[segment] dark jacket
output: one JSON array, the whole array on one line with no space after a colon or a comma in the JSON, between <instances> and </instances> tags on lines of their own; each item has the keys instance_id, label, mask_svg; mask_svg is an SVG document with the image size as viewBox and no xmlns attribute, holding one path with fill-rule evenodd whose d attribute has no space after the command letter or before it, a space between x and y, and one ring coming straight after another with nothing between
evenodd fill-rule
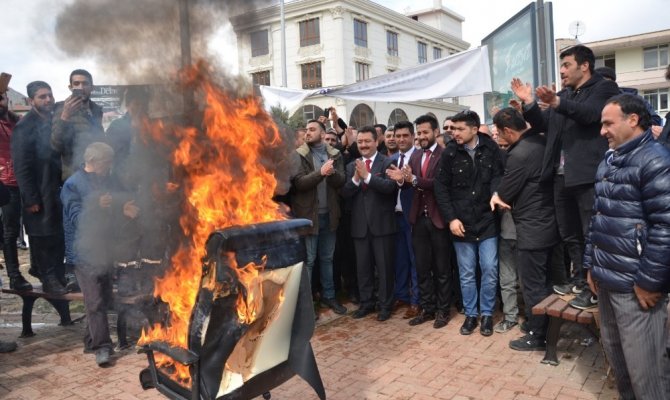
<instances>
[{"instance_id":1,"label":"dark jacket","mask_svg":"<svg viewBox=\"0 0 670 400\"><path fill-rule=\"evenodd\" d=\"M457 241L477 241L496 236L498 232L495 214L490 210L490 198L497 189L504 171L503 164L503 153L495 142L486 134L478 133L479 143L476 149L474 162L463 145L459 145L454 141L450 141L443 151L436 179L434 181L434 191L438 206L446 225L457 218L463 223L465 230L464 238L454 237Z\"/></svg>"},{"instance_id":2,"label":"dark jacket","mask_svg":"<svg viewBox=\"0 0 670 400\"><path fill-rule=\"evenodd\" d=\"M103 111L101 107L89 99L89 110L83 109L71 116L68 121L64 121L60 118L64 107L64 102L56 103L54 113L51 140L51 145L62 156L63 181L73 174L76 169L83 163L83 155L86 148L90 143L101 141L105 141L105 137L102 122Z\"/></svg>"},{"instance_id":3,"label":"dark jacket","mask_svg":"<svg viewBox=\"0 0 670 400\"><path fill-rule=\"evenodd\" d=\"M292 181L292 190L291 203L293 214L298 218L304 218L312 221L311 234L315 235L319 232L318 219L318 203L317 186L325 180L327 187L327 193L330 222L329 226L331 231L336 231L340 217L339 190L344 184L345 179L343 158L339 151L327 144L326 149L329 158L334 160L335 173L327 177L322 176L319 170L315 170L312 151L307 144L302 144L296 151L297 172Z\"/></svg>"},{"instance_id":4,"label":"dark jacket","mask_svg":"<svg viewBox=\"0 0 670 400\"><path fill-rule=\"evenodd\" d=\"M356 165L352 161L346 168L346 180L341 192L344 197L352 199L351 237L360 239L366 238L369 234L373 236L391 235L397 233L397 221L395 217L395 208L398 186L396 182L388 177L385 171L394 163L391 159L378 152L371 166L370 181L366 186L362 182L357 187L352 181Z\"/></svg>"},{"instance_id":5,"label":"dark jacket","mask_svg":"<svg viewBox=\"0 0 670 400\"><path fill-rule=\"evenodd\" d=\"M553 199L553 185L549 182L544 182L540 180L542 168L543 156L546 139L541 135L529 130L521 136L521 138L508 149L505 171L498 189L498 194L501 199L512 207L512 214L516 230L518 248L524 250L534 250L547 248L556 244L559 238L557 229Z\"/></svg>"},{"instance_id":6,"label":"dark jacket","mask_svg":"<svg viewBox=\"0 0 670 400\"><path fill-rule=\"evenodd\" d=\"M594 214L591 219L584 259L584 267L590 269L592 278L603 288L618 292L632 292L634 284L648 291L670 293L670 151L654 140L650 130L608 153L599 166L596 176Z\"/></svg>"},{"instance_id":7,"label":"dark jacket","mask_svg":"<svg viewBox=\"0 0 670 400\"><path fill-rule=\"evenodd\" d=\"M42 118L33 108L19 122L14 129L11 141L11 149L15 173L21 194L23 209L23 220L28 236L49 236L62 234L62 210L59 196L61 181L61 158L52 148L50 144L51 132L51 118ZM27 213L25 208L33 205L40 205L40 211L36 213Z\"/></svg>"},{"instance_id":8,"label":"dark jacket","mask_svg":"<svg viewBox=\"0 0 670 400\"><path fill-rule=\"evenodd\" d=\"M561 102L557 108L549 108L542 112L536 102L524 109L524 117L536 131L545 132L547 139L543 163L542 180L547 181L552 180L560 160L560 154L563 149L565 159L564 166L564 181L566 187L593 183L597 167L608 147L607 140L600 135L601 119L601 113L607 99L620 93L615 82L604 79L601 75L595 74L576 91L569 88L565 89L558 93Z\"/></svg>"}]
</instances>

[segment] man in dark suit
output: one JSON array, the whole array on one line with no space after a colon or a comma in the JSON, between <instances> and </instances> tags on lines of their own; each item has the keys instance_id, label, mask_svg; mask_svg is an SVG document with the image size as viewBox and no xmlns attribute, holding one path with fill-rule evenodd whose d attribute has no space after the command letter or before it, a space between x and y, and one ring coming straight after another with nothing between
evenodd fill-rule
<instances>
[{"instance_id":1,"label":"man in dark suit","mask_svg":"<svg viewBox=\"0 0 670 400\"><path fill-rule=\"evenodd\" d=\"M400 170L393 168L388 174L398 179L398 170L406 188L410 186L415 188L409 214L409 220L412 227L412 239L416 262L420 296L421 313L409 321L410 326L418 325L430 320L435 320L433 325L436 330L447 325L449 318L449 294L453 283L450 265L451 241L443 219L439 212L433 190L434 178L437 172L443 148L437 144L436 138L439 133L438 121L433 117L425 114L415 120L416 130L421 149L413 153L408 164Z\"/></svg>"},{"instance_id":2,"label":"man in dark suit","mask_svg":"<svg viewBox=\"0 0 670 400\"><path fill-rule=\"evenodd\" d=\"M354 241L357 263L357 272L360 297L360 307L352 314L352 318L361 318L375 311L374 292L375 271L378 281L379 322L390 319L393 303L394 275L394 242L397 225L394 214L398 184L386 175L386 170L392 165L392 161L377 151L377 134L374 127L367 126L359 129L357 140L357 147L362 157L356 159L347 166L347 179L342 191L343 196L352 199L352 211L351 234Z\"/></svg>"},{"instance_id":3,"label":"man in dark suit","mask_svg":"<svg viewBox=\"0 0 670 400\"><path fill-rule=\"evenodd\" d=\"M396 218L399 229L396 238L395 273L395 290L394 297L398 305L405 304L410 305L403 316L404 320L416 317L419 313L419 298L418 281L415 263L415 256L413 251L411 226L409 222L409 215L414 194L414 188L409 185L399 189L395 210ZM408 121L400 121L393 127L395 140L399 151L390 157L398 166L398 171L407 165L415 149L414 144L414 125ZM404 182L402 176L395 179L401 187Z\"/></svg>"}]
</instances>

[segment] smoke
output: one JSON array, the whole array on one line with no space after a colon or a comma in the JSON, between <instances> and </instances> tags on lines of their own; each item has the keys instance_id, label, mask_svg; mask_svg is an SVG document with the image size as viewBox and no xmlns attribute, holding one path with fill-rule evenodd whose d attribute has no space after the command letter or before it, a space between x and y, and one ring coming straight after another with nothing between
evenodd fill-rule
<instances>
[{"instance_id":1,"label":"smoke","mask_svg":"<svg viewBox=\"0 0 670 400\"><path fill-rule=\"evenodd\" d=\"M193 60L200 58L212 59L209 53L208 44L213 34L228 22L229 16L254 13L257 9L272 4L272 0L76 0L63 9L57 18L55 31L57 44L67 55L79 57L86 56L95 58L106 75L115 76L119 83L134 84L158 83L170 80L181 66L181 56L179 6L181 2L187 2L190 13L191 51Z\"/></svg>"}]
</instances>

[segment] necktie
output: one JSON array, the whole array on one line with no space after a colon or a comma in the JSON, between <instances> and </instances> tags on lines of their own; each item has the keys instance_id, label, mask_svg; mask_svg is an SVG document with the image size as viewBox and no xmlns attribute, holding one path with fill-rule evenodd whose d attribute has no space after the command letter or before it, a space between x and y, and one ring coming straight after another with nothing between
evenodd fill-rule
<instances>
[{"instance_id":1,"label":"necktie","mask_svg":"<svg viewBox=\"0 0 670 400\"><path fill-rule=\"evenodd\" d=\"M368 159L367 159L365 161L367 171L370 172L371 170L371 166L372 160Z\"/></svg>"},{"instance_id":2,"label":"necktie","mask_svg":"<svg viewBox=\"0 0 670 400\"><path fill-rule=\"evenodd\" d=\"M424 153L424 160L421 167L421 173L422 177L426 177L426 173L428 168L429 163L431 154L431 150L425 150Z\"/></svg>"},{"instance_id":3,"label":"necktie","mask_svg":"<svg viewBox=\"0 0 670 400\"><path fill-rule=\"evenodd\" d=\"M402 154L400 154L400 159L399 168L401 169L404 165L404 160L405 154L400 153Z\"/></svg>"}]
</instances>

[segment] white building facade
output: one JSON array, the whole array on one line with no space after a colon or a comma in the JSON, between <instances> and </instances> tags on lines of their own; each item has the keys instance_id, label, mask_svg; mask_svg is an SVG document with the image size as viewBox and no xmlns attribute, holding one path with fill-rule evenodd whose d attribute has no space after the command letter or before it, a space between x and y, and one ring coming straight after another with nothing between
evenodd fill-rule
<instances>
[{"instance_id":1,"label":"white building facade","mask_svg":"<svg viewBox=\"0 0 670 400\"><path fill-rule=\"evenodd\" d=\"M406 16L368 0L299 0L285 3L285 28L287 61L286 72L288 89L312 89L322 87L338 87L435 60L467 49L469 44L460 39L462 17L445 7L437 0L433 8ZM282 86L281 35L280 12L279 5L258 10L251 15L236 16L231 20L237 36L240 73L248 75L255 84ZM449 102L434 100L405 103L350 101L321 96L308 98L299 111L304 120L316 118L328 107L336 107L339 116L354 127L379 123L390 125L400 120L411 120L430 111L440 121L464 108Z\"/></svg>"}]
</instances>

